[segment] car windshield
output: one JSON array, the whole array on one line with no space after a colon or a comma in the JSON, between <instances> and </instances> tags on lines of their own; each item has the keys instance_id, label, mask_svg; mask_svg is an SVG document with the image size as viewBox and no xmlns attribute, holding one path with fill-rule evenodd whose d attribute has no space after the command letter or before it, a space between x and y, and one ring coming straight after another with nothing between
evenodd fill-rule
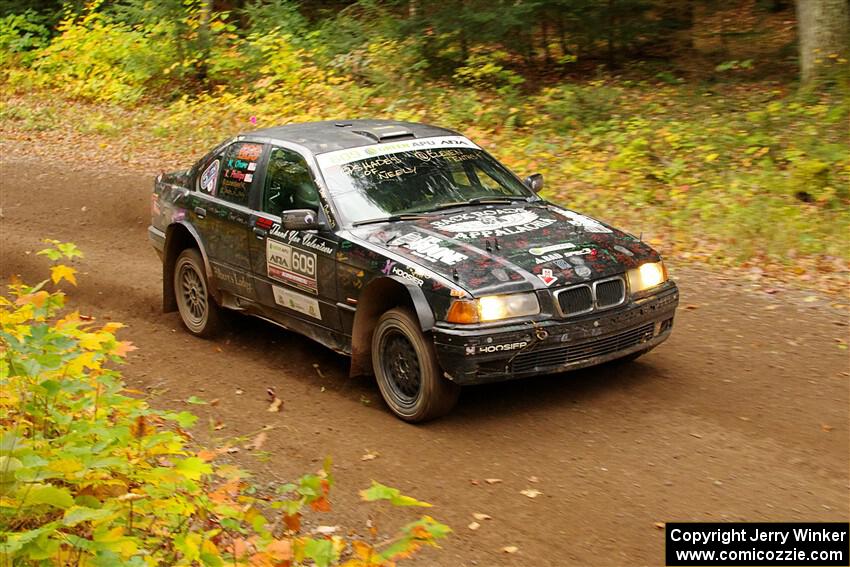
<instances>
[{"instance_id":1,"label":"car windshield","mask_svg":"<svg viewBox=\"0 0 850 567\"><path fill-rule=\"evenodd\" d=\"M318 160L334 202L347 223L356 224L403 215L429 212L455 206L463 206L470 202L505 201L520 201L533 198L534 194L519 181L502 165L466 139L459 137L445 137L375 145L319 155ZM466 147L456 145L451 140L460 140ZM430 147L423 145L430 141Z\"/></svg>"}]
</instances>

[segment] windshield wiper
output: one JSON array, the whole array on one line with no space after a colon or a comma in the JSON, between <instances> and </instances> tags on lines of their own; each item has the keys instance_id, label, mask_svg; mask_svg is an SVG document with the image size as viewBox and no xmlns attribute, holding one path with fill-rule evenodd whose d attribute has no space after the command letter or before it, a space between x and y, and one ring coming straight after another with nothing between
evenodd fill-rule
<instances>
[{"instance_id":1,"label":"windshield wiper","mask_svg":"<svg viewBox=\"0 0 850 567\"><path fill-rule=\"evenodd\" d=\"M404 220L415 220L427 217L421 213L402 213L379 218L357 221L352 223L353 227L361 226L363 225L397 221Z\"/></svg>"},{"instance_id":2,"label":"windshield wiper","mask_svg":"<svg viewBox=\"0 0 850 567\"><path fill-rule=\"evenodd\" d=\"M528 202L528 198L516 196L485 196L473 198L467 201L463 201L444 203L436 206L430 211L436 211L453 208L468 206L472 206L484 204L507 204L515 202Z\"/></svg>"}]
</instances>

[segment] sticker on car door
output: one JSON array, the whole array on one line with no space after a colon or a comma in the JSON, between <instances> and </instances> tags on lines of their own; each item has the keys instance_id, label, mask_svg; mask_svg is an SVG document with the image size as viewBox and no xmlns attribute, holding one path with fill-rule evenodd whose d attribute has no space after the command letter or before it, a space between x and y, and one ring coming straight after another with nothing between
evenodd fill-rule
<instances>
[{"instance_id":1,"label":"sticker on car door","mask_svg":"<svg viewBox=\"0 0 850 567\"><path fill-rule=\"evenodd\" d=\"M322 320L319 302L314 298L288 289L273 285L272 287L275 301L278 305L300 312L316 319Z\"/></svg>"},{"instance_id":2,"label":"sticker on car door","mask_svg":"<svg viewBox=\"0 0 850 567\"><path fill-rule=\"evenodd\" d=\"M316 254L270 239L266 239L267 274L271 278L314 294L318 294L316 275Z\"/></svg>"}]
</instances>

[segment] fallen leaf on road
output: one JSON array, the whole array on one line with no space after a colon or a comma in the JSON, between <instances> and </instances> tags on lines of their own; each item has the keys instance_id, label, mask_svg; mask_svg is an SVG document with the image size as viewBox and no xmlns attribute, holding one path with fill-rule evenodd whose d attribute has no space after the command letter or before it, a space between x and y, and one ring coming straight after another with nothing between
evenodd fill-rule
<instances>
[{"instance_id":1,"label":"fallen leaf on road","mask_svg":"<svg viewBox=\"0 0 850 567\"><path fill-rule=\"evenodd\" d=\"M314 363L313 365L312 365L315 370L317 374L320 378L324 379L325 377L323 373L320 368L319 364Z\"/></svg>"},{"instance_id":2,"label":"fallen leaf on road","mask_svg":"<svg viewBox=\"0 0 850 567\"><path fill-rule=\"evenodd\" d=\"M703 436L697 433L690 433L691 436L696 438L701 439L702 437Z\"/></svg>"},{"instance_id":3,"label":"fallen leaf on road","mask_svg":"<svg viewBox=\"0 0 850 567\"><path fill-rule=\"evenodd\" d=\"M827 432L829 432L833 430L833 427L830 425L826 424L822 424L821 427L822 431Z\"/></svg>"},{"instance_id":4,"label":"fallen leaf on road","mask_svg":"<svg viewBox=\"0 0 850 567\"><path fill-rule=\"evenodd\" d=\"M699 308L699 306L695 304L689 304L685 306L686 311L687 310L695 310Z\"/></svg>"},{"instance_id":5,"label":"fallen leaf on road","mask_svg":"<svg viewBox=\"0 0 850 567\"><path fill-rule=\"evenodd\" d=\"M808 296L803 299L803 302L810 303L818 301L818 297L816 296Z\"/></svg>"},{"instance_id":6,"label":"fallen leaf on road","mask_svg":"<svg viewBox=\"0 0 850 567\"><path fill-rule=\"evenodd\" d=\"M280 412L283 404L283 401L279 398L275 397L269 406L267 410L269 412Z\"/></svg>"},{"instance_id":7,"label":"fallen leaf on road","mask_svg":"<svg viewBox=\"0 0 850 567\"><path fill-rule=\"evenodd\" d=\"M483 521L492 519L490 515L482 513L473 513L473 517L477 520L479 521Z\"/></svg>"},{"instance_id":8,"label":"fallen leaf on road","mask_svg":"<svg viewBox=\"0 0 850 567\"><path fill-rule=\"evenodd\" d=\"M501 551L505 553L512 554L516 553L518 551L518 547L514 546L506 546L501 549Z\"/></svg>"},{"instance_id":9,"label":"fallen leaf on road","mask_svg":"<svg viewBox=\"0 0 850 567\"><path fill-rule=\"evenodd\" d=\"M656 528L661 529L665 529L665 523L663 522L655 522L654 525Z\"/></svg>"},{"instance_id":10,"label":"fallen leaf on road","mask_svg":"<svg viewBox=\"0 0 850 567\"><path fill-rule=\"evenodd\" d=\"M212 400L209 403L210 406L216 406L220 403L220 399L217 398Z\"/></svg>"},{"instance_id":11,"label":"fallen leaf on road","mask_svg":"<svg viewBox=\"0 0 850 567\"><path fill-rule=\"evenodd\" d=\"M379 453L375 452L368 451L361 457L361 461L368 461L376 459L379 455Z\"/></svg>"},{"instance_id":12,"label":"fallen leaf on road","mask_svg":"<svg viewBox=\"0 0 850 567\"><path fill-rule=\"evenodd\" d=\"M270 402L277 398L274 388L267 388L266 392Z\"/></svg>"},{"instance_id":13,"label":"fallen leaf on road","mask_svg":"<svg viewBox=\"0 0 850 567\"><path fill-rule=\"evenodd\" d=\"M241 389L237 388L235 391L235 394L240 395L241 395L245 392Z\"/></svg>"},{"instance_id":14,"label":"fallen leaf on road","mask_svg":"<svg viewBox=\"0 0 850 567\"><path fill-rule=\"evenodd\" d=\"M245 446L245 450L259 450L267 440L267 434L264 432L260 432L254 439L252 442Z\"/></svg>"},{"instance_id":15,"label":"fallen leaf on road","mask_svg":"<svg viewBox=\"0 0 850 567\"><path fill-rule=\"evenodd\" d=\"M486 483L491 484L497 484L502 482L502 479L496 478L486 478L488 479L484 479Z\"/></svg>"},{"instance_id":16,"label":"fallen leaf on road","mask_svg":"<svg viewBox=\"0 0 850 567\"><path fill-rule=\"evenodd\" d=\"M535 483L539 482L539 478L535 476L530 476L526 479L530 482Z\"/></svg>"},{"instance_id":17,"label":"fallen leaf on road","mask_svg":"<svg viewBox=\"0 0 850 567\"><path fill-rule=\"evenodd\" d=\"M335 533L339 528L339 526L318 526L312 531L315 533L325 535L329 535Z\"/></svg>"},{"instance_id":18,"label":"fallen leaf on road","mask_svg":"<svg viewBox=\"0 0 850 567\"><path fill-rule=\"evenodd\" d=\"M533 499L542 494L542 492L538 490L534 489L526 489L521 491L520 492L520 493L528 497Z\"/></svg>"},{"instance_id":19,"label":"fallen leaf on road","mask_svg":"<svg viewBox=\"0 0 850 567\"><path fill-rule=\"evenodd\" d=\"M467 525L469 529L474 531L479 529L481 525L480 523L474 521Z\"/></svg>"}]
</instances>

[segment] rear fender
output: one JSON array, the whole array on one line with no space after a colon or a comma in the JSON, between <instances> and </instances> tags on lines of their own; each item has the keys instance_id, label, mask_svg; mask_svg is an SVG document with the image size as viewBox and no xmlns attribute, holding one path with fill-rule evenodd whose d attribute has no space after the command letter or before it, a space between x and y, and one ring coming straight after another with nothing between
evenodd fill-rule
<instances>
[{"instance_id":1,"label":"rear fender","mask_svg":"<svg viewBox=\"0 0 850 567\"><path fill-rule=\"evenodd\" d=\"M216 301L220 303L220 296L212 270L210 261L197 230L190 224L183 221L170 224L167 228L163 256L163 312L177 311L177 305L174 287L174 265L180 253L187 248L194 248L198 249L203 259L206 278L210 293Z\"/></svg>"}]
</instances>

